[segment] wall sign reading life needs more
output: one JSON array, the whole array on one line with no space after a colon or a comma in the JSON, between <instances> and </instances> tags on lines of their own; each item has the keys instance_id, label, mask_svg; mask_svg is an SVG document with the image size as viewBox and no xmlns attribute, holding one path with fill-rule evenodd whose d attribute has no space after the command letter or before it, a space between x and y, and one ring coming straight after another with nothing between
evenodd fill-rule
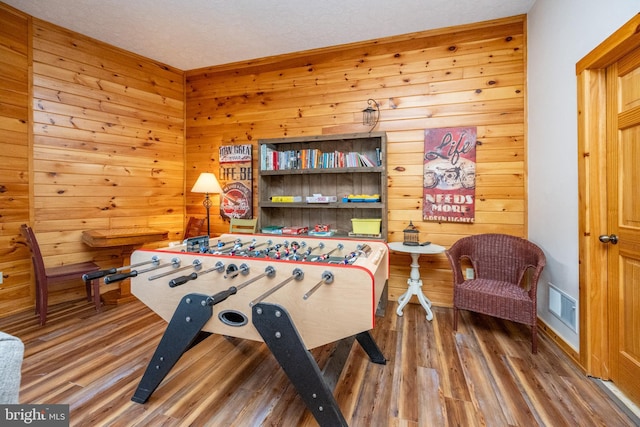
<instances>
[{"instance_id":1,"label":"wall sign reading life needs more","mask_svg":"<svg viewBox=\"0 0 640 427\"><path fill-rule=\"evenodd\" d=\"M465 128L448 128L426 129L424 143L423 194L423 219L426 221L474 223L475 217L476 127L471 127Z\"/></svg>"},{"instance_id":2,"label":"wall sign reading life needs more","mask_svg":"<svg viewBox=\"0 0 640 427\"><path fill-rule=\"evenodd\" d=\"M221 146L219 150L219 156L220 168L218 176L223 192L220 203L220 215L224 218L253 218L252 205L252 145L229 145L227 146Z\"/></svg>"}]
</instances>

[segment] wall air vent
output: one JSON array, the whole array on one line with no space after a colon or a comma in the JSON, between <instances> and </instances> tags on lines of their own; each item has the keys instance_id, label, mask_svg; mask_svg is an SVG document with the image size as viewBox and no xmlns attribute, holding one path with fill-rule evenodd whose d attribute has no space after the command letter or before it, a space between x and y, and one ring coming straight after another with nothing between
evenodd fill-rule
<instances>
[{"instance_id":1,"label":"wall air vent","mask_svg":"<svg viewBox=\"0 0 640 427\"><path fill-rule=\"evenodd\" d=\"M575 332L577 332L576 327L576 320L577 316L576 307L576 301L571 297L556 287L549 281L549 311Z\"/></svg>"}]
</instances>

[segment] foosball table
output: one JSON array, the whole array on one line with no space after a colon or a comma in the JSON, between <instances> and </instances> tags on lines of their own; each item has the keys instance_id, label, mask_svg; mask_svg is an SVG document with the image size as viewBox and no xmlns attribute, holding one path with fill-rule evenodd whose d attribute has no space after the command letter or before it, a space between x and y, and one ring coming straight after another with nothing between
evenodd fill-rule
<instances>
[{"instance_id":1,"label":"foosball table","mask_svg":"<svg viewBox=\"0 0 640 427\"><path fill-rule=\"evenodd\" d=\"M388 246L380 241L348 239L325 239L307 236L225 234L214 240L204 236L187 240L181 245L155 250L137 250L131 256L131 265L94 273L93 278L104 277L105 284L131 278L131 293L169 323L167 328L132 398L134 402L145 403L184 353L194 344L201 333L211 333L265 342L317 421L322 426L347 426L331 390L309 350L330 343L354 337L373 363L385 364L386 360L369 332L374 327L377 308L383 297L389 273Z\"/></svg>"}]
</instances>

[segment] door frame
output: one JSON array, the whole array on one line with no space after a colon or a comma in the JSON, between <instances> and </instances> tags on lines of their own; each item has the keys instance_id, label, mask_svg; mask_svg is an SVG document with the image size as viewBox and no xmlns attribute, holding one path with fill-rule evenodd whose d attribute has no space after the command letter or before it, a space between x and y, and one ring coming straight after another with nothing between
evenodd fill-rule
<instances>
[{"instance_id":1,"label":"door frame","mask_svg":"<svg viewBox=\"0 0 640 427\"><path fill-rule=\"evenodd\" d=\"M640 46L640 13L634 17L578 62L576 66L578 97L578 163L579 227L579 291L580 363L588 375L604 379L610 379L611 356L609 349L609 325L611 320L608 311L609 299L607 257L607 247L599 242L598 237L607 230L607 203L606 180L607 172L606 140L607 134L606 125L607 109L601 107L607 105L606 86L606 68L633 50Z\"/></svg>"}]
</instances>

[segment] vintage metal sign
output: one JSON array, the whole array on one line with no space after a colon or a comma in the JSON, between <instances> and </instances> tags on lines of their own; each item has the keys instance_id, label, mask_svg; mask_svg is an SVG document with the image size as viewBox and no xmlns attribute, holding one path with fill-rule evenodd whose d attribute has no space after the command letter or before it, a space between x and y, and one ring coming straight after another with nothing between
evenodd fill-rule
<instances>
[{"instance_id":1,"label":"vintage metal sign","mask_svg":"<svg viewBox=\"0 0 640 427\"><path fill-rule=\"evenodd\" d=\"M223 192L221 196L220 209L220 215L224 218L253 218L252 205L252 145L229 145L220 147L219 152L220 171L218 175Z\"/></svg>"},{"instance_id":2,"label":"vintage metal sign","mask_svg":"<svg viewBox=\"0 0 640 427\"><path fill-rule=\"evenodd\" d=\"M423 196L423 219L427 221L474 223L475 215L476 128L471 126L466 128L448 128L426 129L424 141Z\"/></svg>"}]
</instances>

